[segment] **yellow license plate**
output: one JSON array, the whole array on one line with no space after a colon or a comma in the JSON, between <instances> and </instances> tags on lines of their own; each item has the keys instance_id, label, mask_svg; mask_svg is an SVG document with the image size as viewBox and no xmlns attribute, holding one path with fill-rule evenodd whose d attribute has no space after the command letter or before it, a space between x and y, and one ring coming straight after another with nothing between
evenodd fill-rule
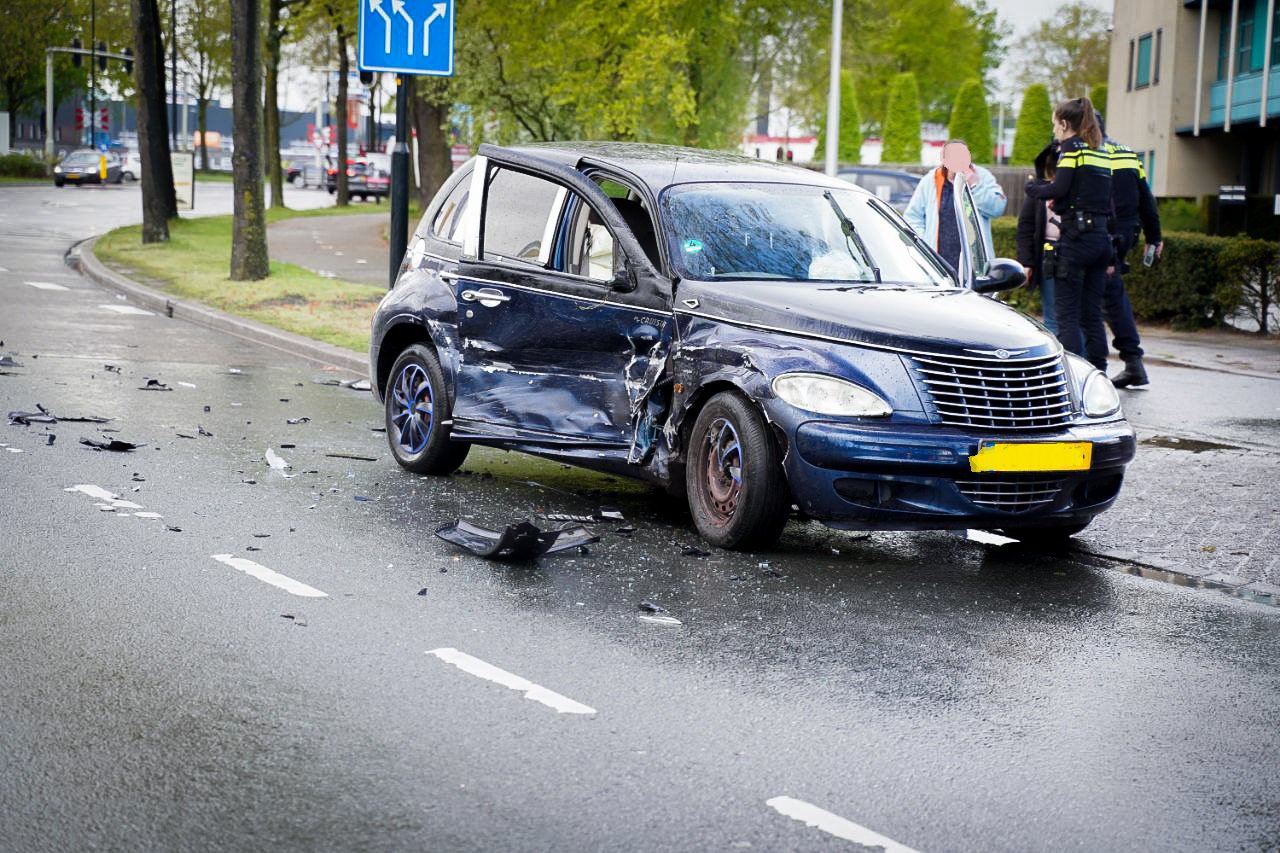
<instances>
[{"instance_id":1,"label":"yellow license plate","mask_svg":"<svg viewBox=\"0 0 1280 853\"><path fill-rule=\"evenodd\" d=\"M977 452L970 457L970 467L972 472L1050 472L1088 470L1091 465L1092 444L1088 442L1061 442L1015 443L982 442Z\"/></svg>"},{"instance_id":2,"label":"yellow license plate","mask_svg":"<svg viewBox=\"0 0 1280 853\"><path fill-rule=\"evenodd\" d=\"M78 172L70 172L65 176L68 178L79 178L80 176Z\"/></svg>"}]
</instances>

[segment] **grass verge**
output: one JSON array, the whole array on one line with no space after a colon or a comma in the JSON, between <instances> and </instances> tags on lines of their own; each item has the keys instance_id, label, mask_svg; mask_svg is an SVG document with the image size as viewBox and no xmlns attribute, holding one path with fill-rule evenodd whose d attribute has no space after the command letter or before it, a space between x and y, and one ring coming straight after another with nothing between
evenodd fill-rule
<instances>
[{"instance_id":1,"label":"grass verge","mask_svg":"<svg viewBox=\"0 0 1280 853\"><path fill-rule=\"evenodd\" d=\"M112 268L151 287L231 313L358 352L367 352L372 312L387 290L379 286L357 284L323 277L295 265L271 260L269 277L261 281L235 282L228 279L232 224L231 216L179 219L170 223L170 239L167 243L142 245L139 225L112 230L97 241L94 251L98 258ZM273 221L294 217L368 212L358 209L321 208L313 211L267 210L267 219Z\"/></svg>"}]
</instances>

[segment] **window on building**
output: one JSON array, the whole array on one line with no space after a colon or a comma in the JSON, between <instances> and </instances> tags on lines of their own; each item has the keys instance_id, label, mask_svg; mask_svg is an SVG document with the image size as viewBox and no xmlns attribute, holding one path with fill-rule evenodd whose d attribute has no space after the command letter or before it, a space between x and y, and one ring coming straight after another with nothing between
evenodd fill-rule
<instances>
[{"instance_id":1,"label":"window on building","mask_svg":"<svg viewBox=\"0 0 1280 853\"><path fill-rule=\"evenodd\" d=\"M1126 91L1132 90L1133 86L1135 51L1135 40L1130 38L1129 43L1128 66L1126 81Z\"/></svg>"},{"instance_id":2,"label":"window on building","mask_svg":"<svg viewBox=\"0 0 1280 853\"><path fill-rule=\"evenodd\" d=\"M1244 0L1240 4L1238 21L1236 70L1237 74L1260 70L1260 57L1258 57L1258 66L1253 65L1255 57L1253 49L1254 35L1255 30L1254 23L1255 4L1249 0Z\"/></svg>"},{"instance_id":3,"label":"window on building","mask_svg":"<svg viewBox=\"0 0 1280 853\"><path fill-rule=\"evenodd\" d=\"M1137 55L1134 84L1135 88L1145 88L1151 84L1151 69L1153 38L1151 34L1140 36L1137 42Z\"/></svg>"},{"instance_id":4,"label":"window on building","mask_svg":"<svg viewBox=\"0 0 1280 853\"><path fill-rule=\"evenodd\" d=\"M1160 69L1162 52L1163 28L1157 28L1155 36L1155 50L1152 77L1152 81L1153 85L1158 84L1160 79Z\"/></svg>"},{"instance_id":5,"label":"window on building","mask_svg":"<svg viewBox=\"0 0 1280 853\"><path fill-rule=\"evenodd\" d=\"M1146 168L1147 174L1147 181L1149 186L1154 186L1156 162L1156 153L1154 149L1153 151L1148 152Z\"/></svg>"}]
</instances>

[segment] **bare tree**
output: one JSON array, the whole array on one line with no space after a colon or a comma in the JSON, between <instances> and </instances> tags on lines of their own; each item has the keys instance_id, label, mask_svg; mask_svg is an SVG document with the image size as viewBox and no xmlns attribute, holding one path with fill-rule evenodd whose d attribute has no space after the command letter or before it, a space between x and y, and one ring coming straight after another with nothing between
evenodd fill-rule
<instances>
[{"instance_id":1,"label":"bare tree","mask_svg":"<svg viewBox=\"0 0 1280 853\"><path fill-rule=\"evenodd\" d=\"M259 33L259 0L231 0L231 39L234 140L233 167L233 226L230 279L235 280L256 280L269 275L262 179L260 101L261 64Z\"/></svg>"},{"instance_id":2,"label":"bare tree","mask_svg":"<svg viewBox=\"0 0 1280 853\"><path fill-rule=\"evenodd\" d=\"M141 165L141 186L143 206L142 242L146 243L163 242L169 240L168 219L178 217L168 139L169 131L165 104L164 53L161 35L161 25L156 0L131 0L131 11L136 59L135 72L138 95L137 127Z\"/></svg>"}]
</instances>

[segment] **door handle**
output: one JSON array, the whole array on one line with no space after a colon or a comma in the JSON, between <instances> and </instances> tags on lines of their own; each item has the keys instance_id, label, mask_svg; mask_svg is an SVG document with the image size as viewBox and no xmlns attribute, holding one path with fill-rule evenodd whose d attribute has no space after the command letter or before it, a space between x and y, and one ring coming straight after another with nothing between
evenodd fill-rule
<instances>
[{"instance_id":1,"label":"door handle","mask_svg":"<svg viewBox=\"0 0 1280 853\"><path fill-rule=\"evenodd\" d=\"M492 288L482 288L478 290L466 289L461 292L460 297L464 302L479 302L482 306L491 308L510 301L511 298L500 291Z\"/></svg>"}]
</instances>

